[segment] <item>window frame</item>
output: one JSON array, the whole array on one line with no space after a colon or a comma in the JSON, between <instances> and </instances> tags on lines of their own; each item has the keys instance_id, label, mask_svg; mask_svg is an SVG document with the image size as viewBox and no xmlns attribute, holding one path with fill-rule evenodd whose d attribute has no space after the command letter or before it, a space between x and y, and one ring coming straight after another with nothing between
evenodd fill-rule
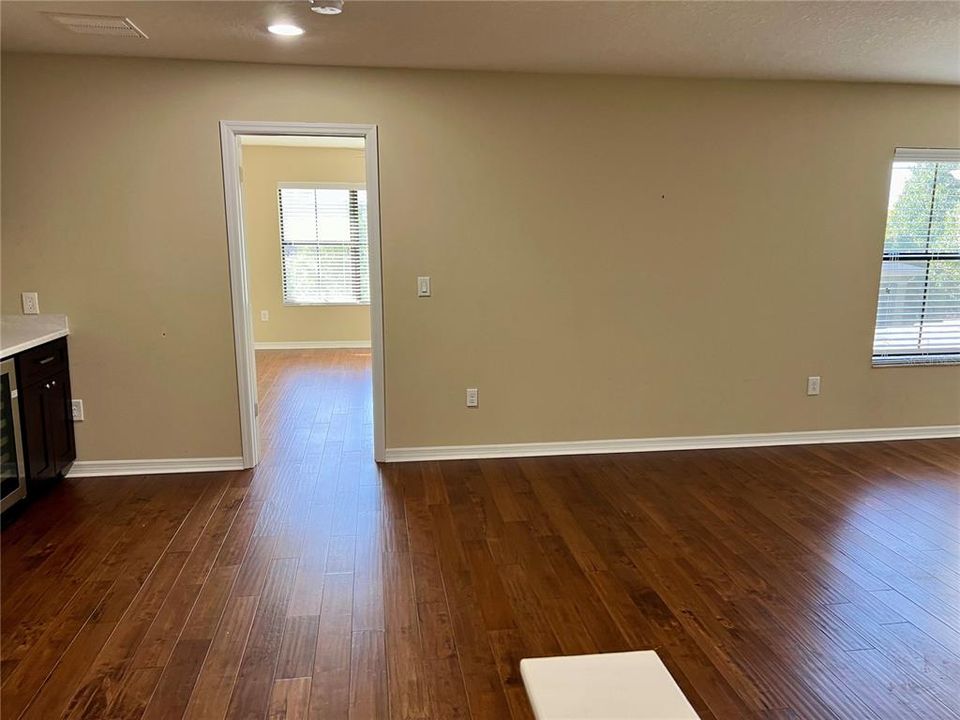
<instances>
[{"instance_id":1,"label":"window frame","mask_svg":"<svg viewBox=\"0 0 960 720\"><path fill-rule=\"evenodd\" d=\"M284 246L282 214L282 208L280 202L280 191L285 188L292 189L346 190L367 191L366 183L310 182L279 181L276 188L278 232L278 247L281 276L280 280L281 302L283 307L369 307L371 303L369 296L366 301L348 302L298 302L288 301L285 296L283 279L284 267ZM369 231L367 241L369 255ZM368 274L369 272L369 258L368 260ZM350 243L339 243L345 245Z\"/></svg>"},{"instance_id":2,"label":"window frame","mask_svg":"<svg viewBox=\"0 0 960 720\"><path fill-rule=\"evenodd\" d=\"M889 367L933 366L960 365L960 351L944 353L923 353L875 354L876 334L879 326L880 294L882 286L878 285L876 308L874 315L874 328L873 345L871 349L871 365L876 368ZM944 148L905 148L897 147L890 162L887 189L888 197L892 183L894 166L899 162L938 163L960 163L960 149ZM888 203L885 212L884 233L880 277L883 277L884 264L888 262L932 261L943 260L960 262L960 247L957 251L899 252L888 252L886 245L886 228L890 220L890 208Z\"/></svg>"}]
</instances>

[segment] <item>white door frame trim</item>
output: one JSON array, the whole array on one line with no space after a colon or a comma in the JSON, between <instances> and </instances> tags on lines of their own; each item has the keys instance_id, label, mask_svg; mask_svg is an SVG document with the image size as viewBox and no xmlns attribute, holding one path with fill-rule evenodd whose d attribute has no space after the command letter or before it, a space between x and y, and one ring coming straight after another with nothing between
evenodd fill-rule
<instances>
[{"instance_id":1,"label":"white door frame trim","mask_svg":"<svg viewBox=\"0 0 960 720\"><path fill-rule=\"evenodd\" d=\"M240 135L272 135L362 137L365 141L366 184L367 192L372 366L373 390L374 458L381 463L385 458L385 413L381 247L377 126L372 124L337 124L317 123L220 121L220 133L229 257L229 264L239 399L243 465L247 468L254 467L259 461L256 413L257 401L252 309L250 304L246 260L246 249L242 226L242 209L238 146Z\"/></svg>"}]
</instances>

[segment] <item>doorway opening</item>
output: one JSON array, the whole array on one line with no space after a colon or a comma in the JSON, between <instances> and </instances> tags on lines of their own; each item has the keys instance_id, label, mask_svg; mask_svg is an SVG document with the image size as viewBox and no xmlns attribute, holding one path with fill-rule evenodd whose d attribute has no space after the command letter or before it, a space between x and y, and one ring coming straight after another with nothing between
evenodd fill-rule
<instances>
[{"instance_id":1,"label":"doorway opening","mask_svg":"<svg viewBox=\"0 0 960 720\"><path fill-rule=\"evenodd\" d=\"M338 443L338 448L367 460L384 460L383 363L378 168L376 126L224 122L221 131L244 466L253 468L262 457L298 452L320 454L324 443Z\"/></svg>"}]
</instances>

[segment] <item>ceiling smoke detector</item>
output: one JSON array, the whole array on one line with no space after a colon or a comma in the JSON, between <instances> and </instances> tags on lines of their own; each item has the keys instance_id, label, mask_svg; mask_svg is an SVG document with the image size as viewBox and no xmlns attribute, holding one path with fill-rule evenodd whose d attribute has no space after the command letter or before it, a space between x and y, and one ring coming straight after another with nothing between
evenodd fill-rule
<instances>
[{"instance_id":1,"label":"ceiling smoke detector","mask_svg":"<svg viewBox=\"0 0 960 720\"><path fill-rule=\"evenodd\" d=\"M54 22L74 33L148 39L147 35L141 30L128 18L120 16L110 16L64 13L43 13Z\"/></svg>"},{"instance_id":2,"label":"ceiling smoke detector","mask_svg":"<svg viewBox=\"0 0 960 720\"><path fill-rule=\"evenodd\" d=\"M344 4L343 0L310 0L311 10L319 14L330 15L336 15L342 13Z\"/></svg>"}]
</instances>

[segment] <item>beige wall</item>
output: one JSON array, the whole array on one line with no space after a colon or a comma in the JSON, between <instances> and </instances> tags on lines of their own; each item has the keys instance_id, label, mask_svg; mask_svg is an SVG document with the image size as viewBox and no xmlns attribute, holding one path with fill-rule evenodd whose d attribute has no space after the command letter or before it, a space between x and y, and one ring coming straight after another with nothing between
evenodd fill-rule
<instances>
[{"instance_id":1,"label":"beige wall","mask_svg":"<svg viewBox=\"0 0 960 720\"><path fill-rule=\"evenodd\" d=\"M242 150L244 222L244 235L247 246L249 289L254 315L254 337L256 342L292 343L307 341L370 341L370 306L300 306L284 305L282 295L277 187L280 182L347 183L364 184L364 151L355 149L266 146L244 146ZM261 321L261 310L269 310L269 321Z\"/></svg>"},{"instance_id":2,"label":"beige wall","mask_svg":"<svg viewBox=\"0 0 960 720\"><path fill-rule=\"evenodd\" d=\"M70 314L76 395L86 401L89 420L77 428L82 459L239 455L240 447L217 121L222 119L378 123L380 131L388 447L952 424L960 423L960 367L871 368L870 358L891 155L895 146L960 146L960 89L854 84L669 80L608 77L332 69L143 60L14 55L3 59L2 306L13 310L20 290L39 290L43 310ZM416 275L433 276L433 298L415 297ZM805 377L822 375L823 395L806 397ZM480 409L463 408L467 386L480 388Z\"/></svg>"}]
</instances>

